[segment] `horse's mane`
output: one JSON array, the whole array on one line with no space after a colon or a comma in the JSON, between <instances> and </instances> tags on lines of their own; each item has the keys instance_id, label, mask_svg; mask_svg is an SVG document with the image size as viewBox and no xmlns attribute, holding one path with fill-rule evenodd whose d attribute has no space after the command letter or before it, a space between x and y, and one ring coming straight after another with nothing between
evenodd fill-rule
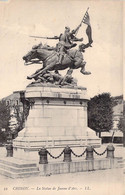
<instances>
[{"instance_id":1,"label":"horse's mane","mask_svg":"<svg viewBox=\"0 0 125 195\"><path fill-rule=\"evenodd\" d=\"M56 48L54 47L52 47L48 45L44 44L41 48L41 49L50 50L56 50Z\"/></svg>"}]
</instances>

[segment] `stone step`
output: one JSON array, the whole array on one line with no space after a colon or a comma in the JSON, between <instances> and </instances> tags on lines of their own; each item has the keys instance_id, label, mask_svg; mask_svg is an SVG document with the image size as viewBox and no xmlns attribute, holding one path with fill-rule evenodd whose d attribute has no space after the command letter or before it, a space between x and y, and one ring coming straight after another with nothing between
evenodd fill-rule
<instances>
[{"instance_id":1,"label":"stone step","mask_svg":"<svg viewBox=\"0 0 125 195\"><path fill-rule=\"evenodd\" d=\"M0 169L0 174L14 179L15 178L21 178L33 176L38 176L40 172L38 171L26 172L20 173L16 173L2 169L1 167Z\"/></svg>"},{"instance_id":2,"label":"stone step","mask_svg":"<svg viewBox=\"0 0 125 195\"><path fill-rule=\"evenodd\" d=\"M2 163L10 166L14 166L18 168L32 167L36 167L36 163L30 163L29 161L25 161L20 159L18 159L11 157L6 157L8 158L4 158L0 159L0 163Z\"/></svg>"},{"instance_id":3,"label":"stone step","mask_svg":"<svg viewBox=\"0 0 125 195\"><path fill-rule=\"evenodd\" d=\"M125 159L123 159L122 163L121 161L121 165L124 169L125 167Z\"/></svg>"},{"instance_id":4,"label":"stone step","mask_svg":"<svg viewBox=\"0 0 125 195\"><path fill-rule=\"evenodd\" d=\"M124 165L123 164L119 164L118 167L119 168L124 168Z\"/></svg>"},{"instance_id":5,"label":"stone step","mask_svg":"<svg viewBox=\"0 0 125 195\"><path fill-rule=\"evenodd\" d=\"M7 165L2 163L0 163L0 168L5 169L3 170L7 170L17 173L23 172L34 171L38 171L38 167L29 167L23 168L19 168L12 166Z\"/></svg>"},{"instance_id":6,"label":"stone step","mask_svg":"<svg viewBox=\"0 0 125 195\"><path fill-rule=\"evenodd\" d=\"M18 159L11 157L8 157L0 159L0 174L4 175L11 178L22 178L32 176L38 176L40 172L38 168L36 163L31 163L30 161L26 161L24 160Z\"/></svg>"},{"instance_id":7,"label":"stone step","mask_svg":"<svg viewBox=\"0 0 125 195\"><path fill-rule=\"evenodd\" d=\"M124 168L125 166L125 161L122 157L118 157L120 158L117 158L118 166L118 168Z\"/></svg>"},{"instance_id":8,"label":"stone step","mask_svg":"<svg viewBox=\"0 0 125 195\"><path fill-rule=\"evenodd\" d=\"M125 162L121 159L122 160L118 160L118 163L123 163Z\"/></svg>"},{"instance_id":9,"label":"stone step","mask_svg":"<svg viewBox=\"0 0 125 195\"><path fill-rule=\"evenodd\" d=\"M116 157L118 163L123 163L123 158L121 157Z\"/></svg>"}]
</instances>

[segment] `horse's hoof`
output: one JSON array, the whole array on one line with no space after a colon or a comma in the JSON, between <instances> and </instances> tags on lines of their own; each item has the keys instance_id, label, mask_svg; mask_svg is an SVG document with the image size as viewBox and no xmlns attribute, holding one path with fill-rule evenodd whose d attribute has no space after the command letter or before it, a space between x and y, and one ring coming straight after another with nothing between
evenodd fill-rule
<instances>
[{"instance_id":1,"label":"horse's hoof","mask_svg":"<svg viewBox=\"0 0 125 195\"><path fill-rule=\"evenodd\" d=\"M27 76L27 79L31 80L32 78L29 76Z\"/></svg>"},{"instance_id":2,"label":"horse's hoof","mask_svg":"<svg viewBox=\"0 0 125 195\"><path fill-rule=\"evenodd\" d=\"M88 71L85 71L84 74L86 75L90 75L92 73Z\"/></svg>"},{"instance_id":3,"label":"horse's hoof","mask_svg":"<svg viewBox=\"0 0 125 195\"><path fill-rule=\"evenodd\" d=\"M86 75L90 75L92 73L88 71L81 71L82 74Z\"/></svg>"}]
</instances>

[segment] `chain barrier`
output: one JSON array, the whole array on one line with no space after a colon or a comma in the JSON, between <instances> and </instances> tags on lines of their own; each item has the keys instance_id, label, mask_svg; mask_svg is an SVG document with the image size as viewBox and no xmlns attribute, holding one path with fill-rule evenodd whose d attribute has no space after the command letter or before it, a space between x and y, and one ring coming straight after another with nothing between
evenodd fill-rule
<instances>
[{"instance_id":1,"label":"chain barrier","mask_svg":"<svg viewBox=\"0 0 125 195\"><path fill-rule=\"evenodd\" d=\"M98 153L94 148L94 152L98 155L101 156L105 154L107 150L107 147L104 152L100 153Z\"/></svg>"},{"instance_id":2,"label":"chain barrier","mask_svg":"<svg viewBox=\"0 0 125 195\"><path fill-rule=\"evenodd\" d=\"M47 152L50 156L51 157L55 159L57 159L61 157L64 152L64 149L59 155L55 157L56 156L53 156L48 150Z\"/></svg>"},{"instance_id":3,"label":"chain barrier","mask_svg":"<svg viewBox=\"0 0 125 195\"><path fill-rule=\"evenodd\" d=\"M56 157L54 156L47 150L47 152L50 156L51 157L54 159L57 159L61 157L64 152L64 150L57 156ZM71 148L71 153L76 157L82 157L86 152L86 148L85 150L82 154L78 155L76 153L75 154ZM95 149L93 150L97 155L101 156L105 154L107 150L107 147L104 152L100 153L98 153Z\"/></svg>"},{"instance_id":4,"label":"chain barrier","mask_svg":"<svg viewBox=\"0 0 125 195\"><path fill-rule=\"evenodd\" d=\"M74 150L71 150L72 154L76 157L82 157L86 152L86 148L85 151L80 155L75 154L73 151Z\"/></svg>"}]
</instances>

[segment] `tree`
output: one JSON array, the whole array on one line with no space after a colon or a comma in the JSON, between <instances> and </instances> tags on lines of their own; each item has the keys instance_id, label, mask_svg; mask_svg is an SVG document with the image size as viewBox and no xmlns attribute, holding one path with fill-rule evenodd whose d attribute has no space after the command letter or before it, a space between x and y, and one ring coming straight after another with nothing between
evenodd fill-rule
<instances>
[{"instance_id":1,"label":"tree","mask_svg":"<svg viewBox=\"0 0 125 195\"><path fill-rule=\"evenodd\" d=\"M24 115L23 111L21 111L19 106L15 106L16 120L17 118L18 126L18 132L24 128Z\"/></svg>"},{"instance_id":2,"label":"tree","mask_svg":"<svg viewBox=\"0 0 125 195\"><path fill-rule=\"evenodd\" d=\"M10 115L9 126L11 133L16 133L14 132L18 130L17 129L19 125L17 119L17 117L15 113L15 109L13 108L11 108Z\"/></svg>"},{"instance_id":3,"label":"tree","mask_svg":"<svg viewBox=\"0 0 125 195\"><path fill-rule=\"evenodd\" d=\"M97 132L99 132L99 136L101 137L101 132L103 131L107 131L111 130L113 123L112 119L113 117L112 100L111 95L108 93L103 93L101 94L100 94L91 98L88 104L88 126Z\"/></svg>"},{"instance_id":4,"label":"tree","mask_svg":"<svg viewBox=\"0 0 125 195\"><path fill-rule=\"evenodd\" d=\"M16 135L17 137L18 132L23 129L24 125L24 121L23 112L20 108L20 106L16 105L18 106L13 105L13 107L8 105L6 105L6 101L5 100L1 100L3 101L0 101L0 140L1 142L6 141L8 133L13 134L12 136L14 139Z\"/></svg>"},{"instance_id":5,"label":"tree","mask_svg":"<svg viewBox=\"0 0 125 195\"><path fill-rule=\"evenodd\" d=\"M123 133L123 145L125 148L125 102L124 100L123 107L123 116L120 118L118 126L118 129L122 131Z\"/></svg>"},{"instance_id":6,"label":"tree","mask_svg":"<svg viewBox=\"0 0 125 195\"><path fill-rule=\"evenodd\" d=\"M0 102L0 141L3 141L1 142L5 141L9 130L9 124L10 114L10 110L8 106L7 106L5 101L3 100L1 101Z\"/></svg>"},{"instance_id":7,"label":"tree","mask_svg":"<svg viewBox=\"0 0 125 195\"><path fill-rule=\"evenodd\" d=\"M15 106L15 105L11 108L10 115L9 126L12 136L12 138L15 138L18 134L19 131L23 129L24 125L24 120L23 113L20 109L20 106Z\"/></svg>"}]
</instances>

